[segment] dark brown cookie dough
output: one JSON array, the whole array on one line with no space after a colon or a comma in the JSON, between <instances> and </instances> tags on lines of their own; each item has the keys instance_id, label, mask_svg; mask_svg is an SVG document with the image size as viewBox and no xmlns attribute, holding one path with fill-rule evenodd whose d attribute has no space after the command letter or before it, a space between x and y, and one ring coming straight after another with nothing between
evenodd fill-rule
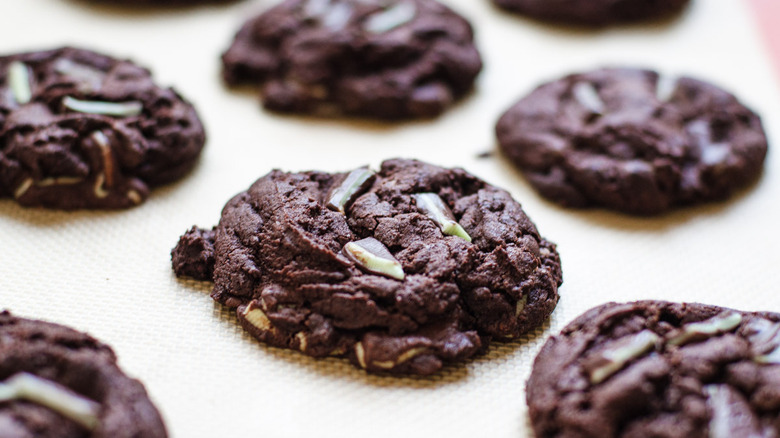
<instances>
[{"instance_id":1,"label":"dark brown cookie dough","mask_svg":"<svg viewBox=\"0 0 780 438\"><path fill-rule=\"evenodd\" d=\"M561 334L550 338L536 358L526 393L533 427L538 438L557 437L583 438L642 437L730 438L775 437L780 433L780 314L743 312L701 304L684 304L656 301L641 301L627 304L610 303L590 310L565 327Z\"/></svg>"},{"instance_id":2,"label":"dark brown cookie dough","mask_svg":"<svg viewBox=\"0 0 780 438\"><path fill-rule=\"evenodd\" d=\"M0 197L13 197L22 205L66 209L92 208L97 209L127 208L145 201L150 188L179 179L194 167L205 141L204 130L194 108L171 89L163 89L153 83L149 71L128 61L118 60L90 51L72 48L0 57Z\"/></svg>"},{"instance_id":3,"label":"dark brown cookie dough","mask_svg":"<svg viewBox=\"0 0 780 438\"><path fill-rule=\"evenodd\" d=\"M295 349L312 356L348 356L356 365L373 372L432 374L447 362L463 361L481 351L489 338L514 339L540 325L556 307L561 279L560 261L554 245L542 238L516 201L506 192L491 186L460 169L446 169L417 161L396 159L383 162L377 174L365 168L348 173L331 174L319 172L287 173L275 170L232 199L225 207L215 234L194 228L187 232L173 251L173 265L177 275L195 275L202 280L214 279L213 299L235 309L242 324L255 337L274 346Z\"/></svg>"},{"instance_id":4,"label":"dark brown cookie dough","mask_svg":"<svg viewBox=\"0 0 780 438\"><path fill-rule=\"evenodd\" d=\"M211 230L205 230L194 226L181 237L179 243L172 252L173 268L177 275L182 276L187 276L204 280L212 280L215 262L215 255L214 242L216 235L216 227Z\"/></svg>"},{"instance_id":5,"label":"dark brown cookie dough","mask_svg":"<svg viewBox=\"0 0 780 438\"><path fill-rule=\"evenodd\" d=\"M506 112L497 123L496 132L500 148L524 173L533 186L545 197L569 207L599 206L638 215L658 214L674 207L727 198L736 189L746 186L760 175L767 149L767 141L759 117L729 93L708 83L686 77L675 78L663 77L652 71L633 69L605 69L569 76L540 86Z\"/></svg>"},{"instance_id":6,"label":"dark brown cookie dough","mask_svg":"<svg viewBox=\"0 0 780 438\"><path fill-rule=\"evenodd\" d=\"M234 3L241 0L80 0L89 3L113 5L133 7L181 7L202 5L211 4L221 4Z\"/></svg>"},{"instance_id":7,"label":"dark brown cookie dough","mask_svg":"<svg viewBox=\"0 0 780 438\"><path fill-rule=\"evenodd\" d=\"M539 20L584 26L598 27L618 23L642 21L669 17L682 11L688 4L690 0L493 0L495 4L507 10L519 13Z\"/></svg>"},{"instance_id":8,"label":"dark brown cookie dough","mask_svg":"<svg viewBox=\"0 0 780 438\"><path fill-rule=\"evenodd\" d=\"M287 0L258 16L248 21L237 34L232 45L223 56L223 77L229 85L251 85L261 87L261 97L266 108L277 111L330 115L344 114L383 119L425 118L436 116L469 91L482 66L480 55L474 47L471 24L447 7L433 0Z\"/></svg>"},{"instance_id":9,"label":"dark brown cookie dough","mask_svg":"<svg viewBox=\"0 0 780 438\"><path fill-rule=\"evenodd\" d=\"M111 349L88 335L63 326L40 321L17 318L6 311L0 313L0 437L10 438L166 438L167 434L159 414L151 402L142 384L128 377L118 368L115 355Z\"/></svg>"}]
</instances>

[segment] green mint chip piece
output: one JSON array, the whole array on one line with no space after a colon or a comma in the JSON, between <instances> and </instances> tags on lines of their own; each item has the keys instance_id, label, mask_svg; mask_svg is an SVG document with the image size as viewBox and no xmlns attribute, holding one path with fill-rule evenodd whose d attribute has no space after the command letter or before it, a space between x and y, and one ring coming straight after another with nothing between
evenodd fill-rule
<instances>
[{"instance_id":1,"label":"green mint chip piece","mask_svg":"<svg viewBox=\"0 0 780 438\"><path fill-rule=\"evenodd\" d=\"M761 424L749 402L736 390L725 384L711 384L704 386L704 392L707 397L707 404L712 414L709 424L708 437L713 438L726 438L747 437L754 438L769 436L762 432Z\"/></svg>"},{"instance_id":2,"label":"green mint chip piece","mask_svg":"<svg viewBox=\"0 0 780 438\"><path fill-rule=\"evenodd\" d=\"M579 82L572 89L572 93L575 99L584 107L594 114L604 114L604 101L599 96L598 92L594 86L587 82Z\"/></svg>"},{"instance_id":3,"label":"green mint chip piece","mask_svg":"<svg viewBox=\"0 0 780 438\"><path fill-rule=\"evenodd\" d=\"M768 320L764 318L754 317L745 325L745 333L751 345L751 349L754 355L753 359L755 363L764 364L780 364L780 324Z\"/></svg>"},{"instance_id":4,"label":"green mint chip piece","mask_svg":"<svg viewBox=\"0 0 780 438\"><path fill-rule=\"evenodd\" d=\"M460 237L468 242L473 241L469 235L456 220L454 215L450 209L436 193L420 193L413 196L419 209L421 210L439 226L444 234Z\"/></svg>"},{"instance_id":5,"label":"green mint chip piece","mask_svg":"<svg viewBox=\"0 0 780 438\"><path fill-rule=\"evenodd\" d=\"M32 99L32 91L30 73L28 66L20 61L14 61L9 65L7 75L7 81L17 103L24 105Z\"/></svg>"},{"instance_id":6,"label":"green mint chip piece","mask_svg":"<svg viewBox=\"0 0 780 438\"><path fill-rule=\"evenodd\" d=\"M599 365L589 372L589 376L591 383L596 384L600 383L624 367L626 363L633 359L640 357L652 349L661 338L650 330L643 330L636 334L624 337L616 341L600 354L598 358Z\"/></svg>"},{"instance_id":7,"label":"green mint chip piece","mask_svg":"<svg viewBox=\"0 0 780 438\"><path fill-rule=\"evenodd\" d=\"M759 355L754 357L754 362L762 364L771 364L780 365L780 345L778 347L771 351L765 354Z\"/></svg>"},{"instance_id":8,"label":"green mint chip piece","mask_svg":"<svg viewBox=\"0 0 780 438\"><path fill-rule=\"evenodd\" d=\"M351 5L347 3L336 3L338 4L331 5L327 11L321 18L322 25L327 28L333 31L341 31L348 23L353 14L353 10Z\"/></svg>"},{"instance_id":9,"label":"green mint chip piece","mask_svg":"<svg viewBox=\"0 0 780 438\"><path fill-rule=\"evenodd\" d=\"M668 102L674 94L677 88L678 78L674 76L666 75L659 75L658 79L656 83L656 95L657 99L661 102Z\"/></svg>"},{"instance_id":10,"label":"green mint chip piece","mask_svg":"<svg viewBox=\"0 0 780 438\"><path fill-rule=\"evenodd\" d=\"M14 400L23 400L37 404L53 410L90 430L94 429L98 424L99 420L98 415L100 408L99 404L82 396L59 384L34 375L22 372L14 375L5 381L0 383L0 402Z\"/></svg>"},{"instance_id":11,"label":"green mint chip piece","mask_svg":"<svg viewBox=\"0 0 780 438\"><path fill-rule=\"evenodd\" d=\"M361 193L369 187L373 182L375 178L375 173L367 168L359 168L349 173L342 183L332 190L328 198L327 207L332 210L344 213L347 205L355 196Z\"/></svg>"},{"instance_id":12,"label":"green mint chip piece","mask_svg":"<svg viewBox=\"0 0 780 438\"><path fill-rule=\"evenodd\" d=\"M81 83L78 88L83 91L88 92L98 90L101 86L105 79L106 75L103 71L84 64L78 63L66 58L59 58L54 64L54 70L57 72Z\"/></svg>"},{"instance_id":13,"label":"green mint chip piece","mask_svg":"<svg viewBox=\"0 0 780 438\"><path fill-rule=\"evenodd\" d=\"M400 263L381 242L374 238L370 237L360 240L347 243L344 247L343 251L346 256L361 267L370 272L382 275L399 280L403 280L405 276L403 269Z\"/></svg>"},{"instance_id":14,"label":"green mint chip piece","mask_svg":"<svg viewBox=\"0 0 780 438\"><path fill-rule=\"evenodd\" d=\"M364 29L370 33L379 34L384 33L403 25L413 20L416 14L416 7L414 3L405 1L401 1L391 7L384 10L369 17L364 24Z\"/></svg>"},{"instance_id":15,"label":"green mint chip piece","mask_svg":"<svg viewBox=\"0 0 780 438\"><path fill-rule=\"evenodd\" d=\"M136 116L142 112L143 106L141 102L135 101L122 102L86 101L76 99L70 96L66 96L62 101L64 106L71 110L82 113L96 114L121 117Z\"/></svg>"},{"instance_id":16,"label":"green mint chip piece","mask_svg":"<svg viewBox=\"0 0 780 438\"><path fill-rule=\"evenodd\" d=\"M687 324L682 327L682 332L668 341L668 344L676 346L684 345L695 338L702 337L707 337L730 331L737 327L742 322L742 317L739 313L733 312L725 312L709 319L701 322Z\"/></svg>"},{"instance_id":17,"label":"green mint chip piece","mask_svg":"<svg viewBox=\"0 0 780 438\"><path fill-rule=\"evenodd\" d=\"M305 17L315 17L320 16L327 12L330 6L330 0L308 0L304 5L303 10Z\"/></svg>"}]
</instances>

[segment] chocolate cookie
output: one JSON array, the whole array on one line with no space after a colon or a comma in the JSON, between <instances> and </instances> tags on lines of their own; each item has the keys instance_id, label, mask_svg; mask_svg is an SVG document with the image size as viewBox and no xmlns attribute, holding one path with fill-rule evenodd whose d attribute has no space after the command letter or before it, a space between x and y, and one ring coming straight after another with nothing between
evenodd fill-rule
<instances>
[{"instance_id":1,"label":"chocolate cookie","mask_svg":"<svg viewBox=\"0 0 780 438\"><path fill-rule=\"evenodd\" d=\"M657 19L671 16L681 12L688 4L690 0L493 0L499 7L537 19L547 21L585 26L598 27L618 23Z\"/></svg>"},{"instance_id":2,"label":"chocolate cookie","mask_svg":"<svg viewBox=\"0 0 780 438\"><path fill-rule=\"evenodd\" d=\"M179 179L194 166L205 141L204 130L193 107L171 89L162 89L153 83L149 71L128 61L118 60L94 52L72 48L0 57L0 197L13 197L22 205L66 209L94 208L99 209L127 208L142 203L148 195L149 188Z\"/></svg>"},{"instance_id":3,"label":"chocolate cookie","mask_svg":"<svg viewBox=\"0 0 780 438\"><path fill-rule=\"evenodd\" d=\"M654 301L641 301L627 304L610 303L588 311L563 329L560 335L551 337L536 358L526 392L532 422L537 438L556 437L590 437L594 438L631 437L743 438L780 436L780 314L743 312L701 304L684 304Z\"/></svg>"},{"instance_id":4,"label":"chocolate cookie","mask_svg":"<svg viewBox=\"0 0 780 438\"><path fill-rule=\"evenodd\" d=\"M576 207L600 206L633 214L648 215L660 213L674 207L727 198L736 189L747 185L760 175L767 148L767 141L759 117L726 91L697 79L664 77L652 71L632 69L605 69L569 76L540 86L506 112L497 123L496 130L501 150L523 171L530 182L542 195L565 206Z\"/></svg>"},{"instance_id":5,"label":"chocolate cookie","mask_svg":"<svg viewBox=\"0 0 780 438\"><path fill-rule=\"evenodd\" d=\"M472 28L468 22L447 7L433 0L287 0L259 16L249 20L237 34L231 47L223 56L223 76L228 85L253 85L261 87L261 97L266 108L276 111L325 114L345 114L384 119L423 118L436 116L471 89L482 64L473 42Z\"/></svg>"},{"instance_id":6,"label":"chocolate cookie","mask_svg":"<svg viewBox=\"0 0 780 438\"><path fill-rule=\"evenodd\" d=\"M127 6L132 6L155 7L160 6L164 7L171 6L179 6L202 5L212 3L216 4L223 3L232 3L240 0L83 0L87 2L113 4Z\"/></svg>"},{"instance_id":7,"label":"chocolate cookie","mask_svg":"<svg viewBox=\"0 0 780 438\"><path fill-rule=\"evenodd\" d=\"M484 350L488 338L514 339L540 325L556 306L561 278L560 261L554 245L542 238L512 196L459 169L446 169L417 161L396 159L384 162L376 173L366 168L335 174L318 172L290 173L273 171L233 198L226 206L215 232L194 228L187 232L173 251L173 265L177 275L193 275L202 280L214 280L213 299L235 309L243 327L261 341L278 347L295 349L312 356L347 356L358 366L372 372L432 374L448 362L462 361Z\"/></svg>"},{"instance_id":8,"label":"chocolate cookie","mask_svg":"<svg viewBox=\"0 0 780 438\"><path fill-rule=\"evenodd\" d=\"M110 348L88 335L60 325L15 317L5 311L0 313L0 437L10 438L165 438L167 434L159 414L149 399L142 383L128 377L118 368L115 355Z\"/></svg>"}]
</instances>

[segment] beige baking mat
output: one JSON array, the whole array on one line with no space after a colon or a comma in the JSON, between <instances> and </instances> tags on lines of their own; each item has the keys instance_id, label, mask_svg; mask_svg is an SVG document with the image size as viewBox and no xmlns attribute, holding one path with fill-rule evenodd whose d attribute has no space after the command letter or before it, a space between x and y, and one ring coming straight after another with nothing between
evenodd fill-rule
<instances>
[{"instance_id":1,"label":"beige baking mat","mask_svg":"<svg viewBox=\"0 0 780 438\"><path fill-rule=\"evenodd\" d=\"M47 319L88 331L114 347L125 370L143 380L165 418L173 438L252 437L520 437L528 435L524 387L533 358L545 337L586 309L606 301L650 298L698 301L741 308L779 311L780 209L779 155L772 150L761 182L729 202L689 209L659 218L640 219L604 212L567 211L541 200L511 167L499 157L478 159L477 154L494 148L492 125L502 111L534 85L567 72L603 65L631 64L657 67L669 73L692 73L728 87L762 115L771 138L780 139L780 94L762 44L744 4L741 0L697 0L680 20L664 25L619 28L594 33L559 30L500 13L486 0L451 0L447 2L472 20L486 64L474 95L436 121L393 125L279 116L261 111L253 94L226 91L219 82L219 54L243 20L273 2L249 0L226 6L147 12L91 7L74 0L0 0L0 53L73 44L102 50L152 67L160 83L173 84L199 107L210 137L199 167L185 180L153 193L148 203L129 211L64 213L21 208L9 201L0 201L0 305L23 316ZM318 360L259 344L243 333L231 314L210 300L208 284L174 279L168 256L179 235L192 225L211 226L218 221L221 208L230 197L273 168L342 170L396 156L413 157L448 166L461 166L495 184L507 188L520 200L543 234L559 244L564 273L561 301L549 325L518 342L493 345L486 356L428 378L371 377L339 359Z\"/></svg>"}]
</instances>

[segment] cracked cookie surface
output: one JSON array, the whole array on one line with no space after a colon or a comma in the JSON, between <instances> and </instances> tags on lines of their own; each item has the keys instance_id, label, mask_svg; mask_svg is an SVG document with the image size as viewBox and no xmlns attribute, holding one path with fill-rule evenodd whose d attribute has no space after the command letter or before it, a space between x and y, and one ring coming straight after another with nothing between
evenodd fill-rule
<instances>
[{"instance_id":1,"label":"cracked cookie surface","mask_svg":"<svg viewBox=\"0 0 780 438\"><path fill-rule=\"evenodd\" d=\"M181 7L196 6L213 4L216 5L236 3L242 0L80 0L86 3L113 5L123 7L133 8L137 7L142 8L158 8Z\"/></svg>"},{"instance_id":2,"label":"cracked cookie surface","mask_svg":"<svg viewBox=\"0 0 780 438\"><path fill-rule=\"evenodd\" d=\"M40 206L59 209L110 209L127 208L141 203L147 198L150 188L179 179L194 167L205 142L205 133L194 108L171 89L163 89L153 83L149 71L128 61L118 60L90 51L72 48L60 49L0 57L0 197L11 197L24 206Z\"/></svg>"},{"instance_id":3,"label":"cracked cookie surface","mask_svg":"<svg viewBox=\"0 0 780 438\"><path fill-rule=\"evenodd\" d=\"M188 275L215 282L212 298L236 310L240 323L256 338L274 346L295 349L312 356L347 356L358 366L373 372L432 374L448 362L462 361L482 351L490 338L514 339L540 325L556 307L561 280L560 260L555 245L542 238L512 196L459 169L446 169L417 161L396 159L385 161L377 173L364 168L347 173L298 172L272 171L227 203L215 232L193 228L183 236L172 254L176 275Z\"/></svg>"},{"instance_id":4,"label":"cracked cookie surface","mask_svg":"<svg viewBox=\"0 0 780 438\"><path fill-rule=\"evenodd\" d=\"M658 214L676 207L727 198L736 190L749 184L760 176L767 149L767 140L759 117L728 92L707 83L687 77L664 77L652 71L626 68L598 70L586 73L570 75L537 88L507 111L497 122L496 133L501 150L523 173L542 196L569 207L585 207L598 206L638 215Z\"/></svg>"},{"instance_id":5,"label":"cracked cookie surface","mask_svg":"<svg viewBox=\"0 0 780 438\"><path fill-rule=\"evenodd\" d=\"M0 436L10 438L166 438L167 434L163 422L141 383L128 377L118 368L114 352L107 346L88 335L60 325L15 317L7 312L0 312Z\"/></svg>"},{"instance_id":6,"label":"cracked cookie surface","mask_svg":"<svg viewBox=\"0 0 780 438\"><path fill-rule=\"evenodd\" d=\"M223 76L227 84L260 86L262 102L266 108L277 111L329 115L339 114L382 119L428 118L436 116L472 89L473 83L482 66L480 55L474 45L472 29L468 22L447 7L433 0L287 0L262 14L249 20L237 34L232 45L223 55Z\"/></svg>"},{"instance_id":7,"label":"cracked cookie surface","mask_svg":"<svg viewBox=\"0 0 780 438\"><path fill-rule=\"evenodd\" d=\"M650 20L668 17L681 12L688 4L690 0L493 0L495 4L507 10L519 13L539 20L585 26L597 27L620 23Z\"/></svg>"},{"instance_id":8,"label":"cracked cookie surface","mask_svg":"<svg viewBox=\"0 0 780 438\"><path fill-rule=\"evenodd\" d=\"M535 360L526 395L533 426L537 437L590 437L594 438L631 437L683 437L698 438L777 437L780 429L780 313L744 312L702 304L686 304L656 301L641 301L632 303L611 303L589 310L547 341Z\"/></svg>"}]
</instances>

